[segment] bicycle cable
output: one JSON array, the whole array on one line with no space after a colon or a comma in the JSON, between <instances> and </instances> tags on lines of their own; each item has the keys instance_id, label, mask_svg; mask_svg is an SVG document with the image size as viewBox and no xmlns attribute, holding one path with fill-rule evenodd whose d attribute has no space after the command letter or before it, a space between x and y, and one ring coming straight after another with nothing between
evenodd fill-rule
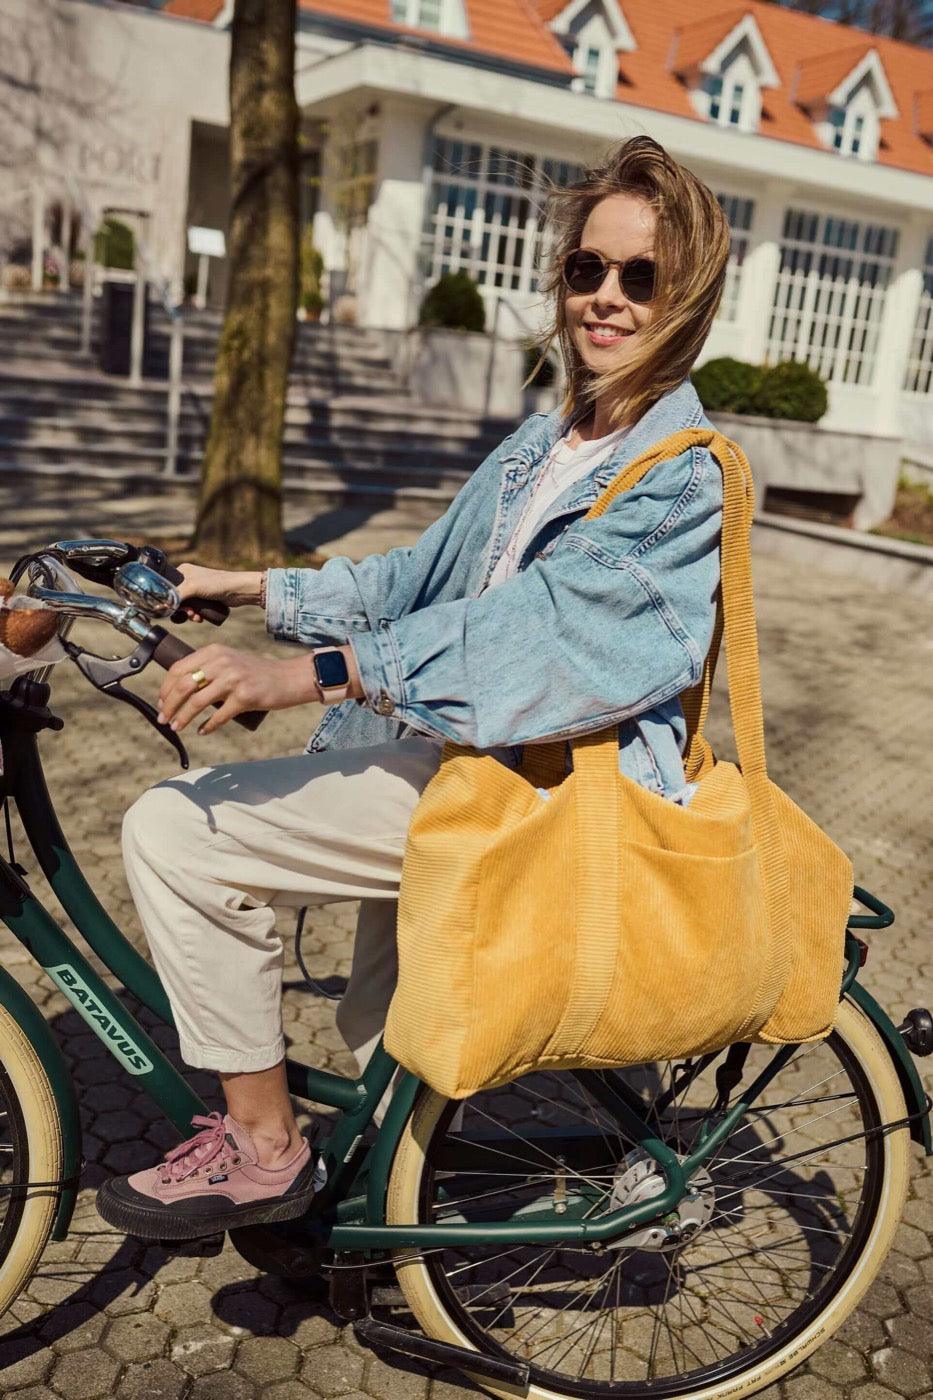
<instances>
[{"instance_id":1,"label":"bicycle cable","mask_svg":"<svg viewBox=\"0 0 933 1400\"><path fill-rule=\"evenodd\" d=\"M333 1001L340 1001L343 994L330 991L309 973L302 954L301 945L307 907L302 907L298 912L296 922L294 945L295 958L304 981L309 989L315 994Z\"/></svg>"}]
</instances>

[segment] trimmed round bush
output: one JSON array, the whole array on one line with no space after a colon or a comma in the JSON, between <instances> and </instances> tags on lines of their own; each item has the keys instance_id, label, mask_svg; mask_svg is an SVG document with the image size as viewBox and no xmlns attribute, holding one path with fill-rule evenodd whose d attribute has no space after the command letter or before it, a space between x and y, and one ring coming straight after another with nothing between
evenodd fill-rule
<instances>
[{"instance_id":1,"label":"trimmed round bush","mask_svg":"<svg viewBox=\"0 0 933 1400\"><path fill-rule=\"evenodd\" d=\"M764 371L758 366L727 356L710 359L695 370L691 378L704 409L708 412L723 412L746 413L756 411L749 407L762 382Z\"/></svg>"},{"instance_id":2,"label":"trimmed round bush","mask_svg":"<svg viewBox=\"0 0 933 1400\"><path fill-rule=\"evenodd\" d=\"M125 224L115 218L106 218L94 237L95 261L105 267L122 270L132 270L134 266L135 242L132 230Z\"/></svg>"},{"instance_id":3,"label":"trimmed round bush","mask_svg":"<svg viewBox=\"0 0 933 1400\"><path fill-rule=\"evenodd\" d=\"M825 414L828 404L828 397L825 383L817 372L804 362L791 360L776 365L765 370L759 386L753 396L748 412L774 418L792 419L797 421L816 422Z\"/></svg>"},{"instance_id":4,"label":"trimmed round bush","mask_svg":"<svg viewBox=\"0 0 933 1400\"><path fill-rule=\"evenodd\" d=\"M485 305L476 283L465 271L444 274L427 292L420 308L419 325L441 327L481 332L485 330Z\"/></svg>"}]
</instances>

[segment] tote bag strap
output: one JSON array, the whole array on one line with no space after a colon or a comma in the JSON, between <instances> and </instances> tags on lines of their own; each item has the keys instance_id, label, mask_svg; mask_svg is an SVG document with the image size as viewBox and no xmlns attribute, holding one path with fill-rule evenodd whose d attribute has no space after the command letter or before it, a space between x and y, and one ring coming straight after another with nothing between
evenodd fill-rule
<instances>
[{"instance_id":1,"label":"tote bag strap","mask_svg":"<svg viewBox=\"0 0 933 1400\"><path fill-rule=\"evenodd\" d=\"M713 682L723 631L722 592L720 588L712 638L700 682L681 693L687 737L684 755L685 776L692 782L712 760L712 752L703 732L709 709ZM599 517L618 495L632 488L654 467L679 455L693 445L707 445L714 435L710 430L681 430L660 440L631 462L610 484L582 519L586 520ZM561 782L566 772L566 743L561 741L525 744L522 769L527 779L538 787L553 787ZM746 483L748 525L750 529L754 506L753 488L750 467L740 449L735 448Z\"/></svg>"},{"instance_id":2,"label":"tote bag strap","mask_svg":"<svg viewBox=\"0 0 933 1400\"><path fill-rule=\"evenodd\" d=\"M672 434L623 471L594 505L586 518L601 515L619 492L628 488L659 460L678 455L693 445L708 447L722 469L724 498L721 549L721 588L722 628L725 641L730 708L738 758L749 796L753 824L765 881L772 927L783 932L788 928L789 902L786 862L767 773L756 624L751 571L750 537L754 500L750 468L740 447L713 429L694 428ZM592 735L587 743L573 739L574 767L588 778L611 762L615 771L618 761L615 744L594 743ZM708 664L689 702L696 724L705 719L713 668Z\"/></svg>"}]
</instances>

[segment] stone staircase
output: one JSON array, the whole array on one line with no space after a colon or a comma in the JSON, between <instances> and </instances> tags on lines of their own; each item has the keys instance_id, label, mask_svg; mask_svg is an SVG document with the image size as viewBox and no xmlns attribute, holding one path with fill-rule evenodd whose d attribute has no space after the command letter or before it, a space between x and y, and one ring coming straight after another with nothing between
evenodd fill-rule
<instances>
[{"instance_id":1,"label":"stone staircase","mask_svg":"<svg viewBox=\"0 0 933 1400\"><path fill-rule=\"evenodd\" d=\"M479 463L515 425L509 420L478 417L469 411L425 405L409 392L400 374L382 352L379 338L361 328L299 324L286 410L283 458L284 486L289 493L308 493L330 505L371 503L379 508L410 502L435 514L442 510ZM137 490L165 480L168 326L166 314L152 307L143 385L133 388L124 379L99 372L95 354L80 355L80 298L49 295L0 302L0 469L34 475L105 479ZM213 359L221 319L215 312L186 315L178 471L183 481L196 479L210 418Z\"/></svg>"}]
</instances>

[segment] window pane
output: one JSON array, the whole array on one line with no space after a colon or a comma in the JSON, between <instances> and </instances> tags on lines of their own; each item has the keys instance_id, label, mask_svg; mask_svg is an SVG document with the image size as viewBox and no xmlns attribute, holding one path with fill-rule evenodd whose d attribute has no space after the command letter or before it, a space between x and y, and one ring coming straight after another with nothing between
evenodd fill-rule
<instances>
[{"instance_id":1,"label":"window pane","mask_svg":"<svg viewBox=\"0 0 933 1400\"><path fill-rule=\"evenodd\" d=\"M838 382L867 385L873 381L880 324L898 241L897 228L863 225L854 220L790 209L785 216L780 265L769 326L768 359L773 363L792 358L805 360L825 378Z\"/></svg>"},{"instance_id":2,"label":"window pane","mask_svg":"<svg viewBox=\"0 0 933 1400\"><path fill-rule=\"evenodd\" d=\"M720 193L716 197L729 223L731 232L730 250L722 299L717 315L720 320L732 321L736 319L742 267L744 263L749 241L748 233L751 228L754 211L754 201L748 198Z\"/></svg>"}]
</instances>

